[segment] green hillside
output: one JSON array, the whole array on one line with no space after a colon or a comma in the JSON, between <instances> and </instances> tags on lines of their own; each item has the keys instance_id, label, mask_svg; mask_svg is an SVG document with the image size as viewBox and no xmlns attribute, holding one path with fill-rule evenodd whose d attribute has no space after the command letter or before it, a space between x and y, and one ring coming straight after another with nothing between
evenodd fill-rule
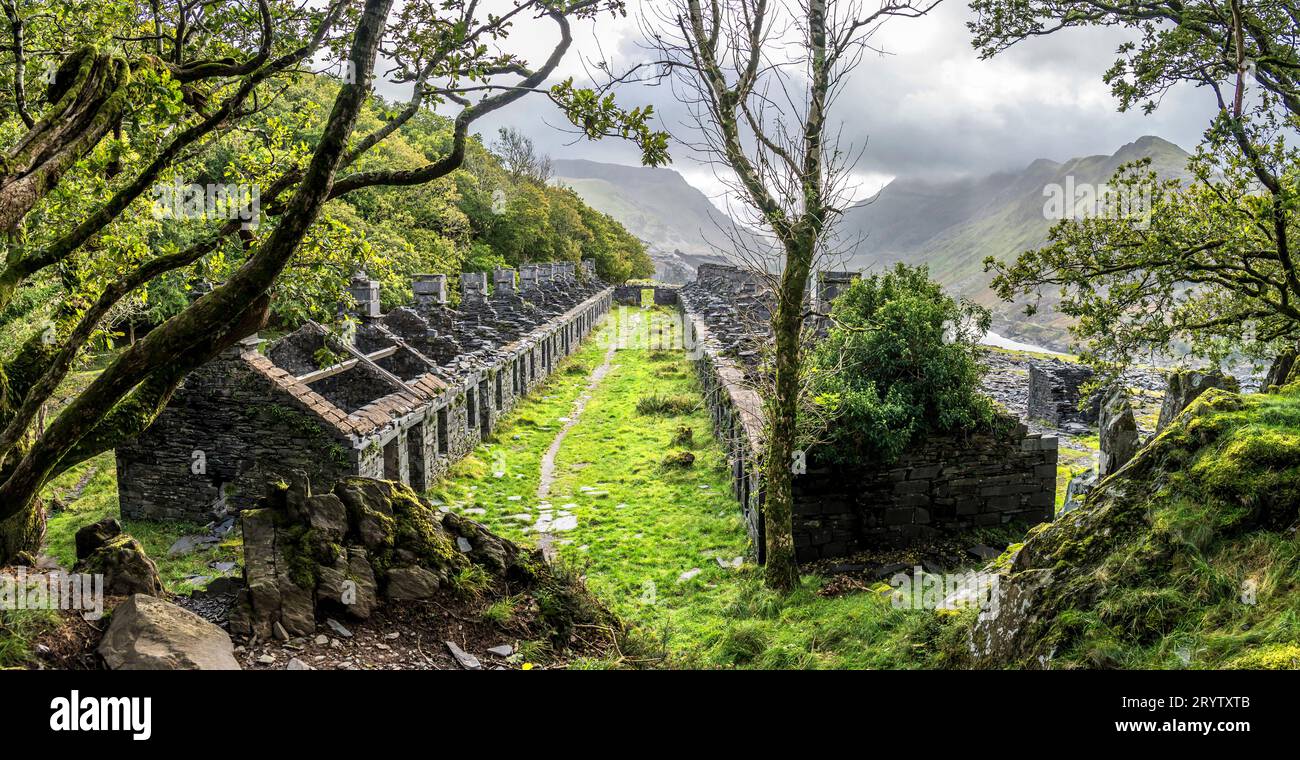
<instances>
[{"instance_id":1,"label":"green hillside","mask_svg":"<svg viewBox=\"0 0 1300 760\"><path fill-rule=\"evenodd\" d=\"M705 194L691 185L677 171L576 160L554 160L553 167L555 172L554 183L571 188L586 204L616 220L635 236L645 242L656 265L656 277L663 280L683 282L693 279L695 269L701 262L720 261L734 253L731 237L734 233L734 221L713 205Z\"/></svg>"}]
</instances>

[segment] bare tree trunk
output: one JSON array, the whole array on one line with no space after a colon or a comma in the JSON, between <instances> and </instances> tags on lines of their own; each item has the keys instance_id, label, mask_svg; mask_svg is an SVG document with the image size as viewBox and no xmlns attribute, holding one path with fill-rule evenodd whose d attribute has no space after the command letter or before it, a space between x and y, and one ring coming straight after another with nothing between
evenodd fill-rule
<instances>
[{"instance_id":1,"label":"bare tree trunk","mask_svg":"<svg viewBox=\"0 0 1300 760\"><path fill-rule=\"evenodd\" d=\"M777 307L771 321L774 344L774 373L773 394L768 404L768 428L765 487L766 583L774 589L790 590L798 583L798 568L793 539L793 465L798 444L797 437L802 365L802 337L804 300L820 232L806 228L789 239L785 247L786 257L777 293Z\"/></svg>"},{"instance_id":2,"label":"bare tree trunk","mask_svg":"<svg viewBox=\"0 0 1300 760\"><path fill-rule=\"evenodd\" d=\"M879 0L879 5L868 2L741 0L666 0L655 4L646 25L648 47L657 52L657 59L634 67L633 71L656 71L649 79L673 78L677 95L689 108L697 127L694 145L735 174L731 187L750 211L752 226L769 231L783 254L776 309L771 320L775 357L774 383L766 405L766 458L763 465L767 585L787 591L799 582L793 537L793 465L798 442L804 298L813 264L834 222L851 201L845 150L826 131L828 114L841 84L870 48L869 40L890 17L923 17L942 0ZM800 48L774 30L796 30L804 37ZM794 56L766 56L773 46L802 51ZM757 269L767 275L769 263L762 252Z\"/></svg>"}]
</instances>

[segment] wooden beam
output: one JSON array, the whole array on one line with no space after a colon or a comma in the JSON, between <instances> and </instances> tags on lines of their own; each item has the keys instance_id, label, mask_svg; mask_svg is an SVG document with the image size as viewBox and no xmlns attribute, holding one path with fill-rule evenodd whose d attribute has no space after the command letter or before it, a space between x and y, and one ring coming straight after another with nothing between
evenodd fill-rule
<instances>
[{"instance_id":1,"label":"wooden beam","mask_svg":"<svg viewBox=\"0 0 1300 760\"><path fill-rule=\"evenodd\" d=\"M360 363L360 359L351 359L341 363L313 372L295 378L300 382L308 385L338 375L351 369ZM364 356L372 362L397 354L399 346L392 346Z\"/></svg>"}]
</instances>

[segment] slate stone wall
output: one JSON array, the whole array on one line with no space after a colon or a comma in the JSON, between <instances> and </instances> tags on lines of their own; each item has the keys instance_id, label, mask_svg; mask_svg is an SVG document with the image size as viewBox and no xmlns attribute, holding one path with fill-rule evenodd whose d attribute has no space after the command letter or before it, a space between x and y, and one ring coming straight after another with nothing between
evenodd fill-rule
<instances>
[{"instance_id":1,"label":"slate stone wall","mask_svg":"<svg viewBox=\"0 0 1300 760\"><path fill-rule=\"evenodd\" d=\"M635 306L642 306L643 291L653 290L653 301L655 305L664 306L678 306L680 299L678 286L652 285L622 285L616 287L614 291L614 302L622 305Z\"/></svg>"},{"instance_id":2,"label":"slate stone wall","mask_svg":"<svg viewBox=\"0 0 1300 760\"><path fill-rule=\"evenodd\" d=\"M809 466L807 473L795 477L794 539L800 562L842 556L867 548L885 545L906 545L948 533L1018 521L1029 525L1051 520L1054 514L1058 439L1026 433L1023 427L1001 436L935 437L905 453L898 461L882 469Z\"/></svg>"},{"instance_id":3,"label":"slate stone wall","mask_svg":"<svg viewBox=\"0 0 1300 760\"><path fill-rule=\"evenodd\" d=\"M723 446L730 470L732 495L740 505L751 544L751 554L759 563L764 560L765 532L762 514L763 495L759 467L761 453L762 403L758 395L743 382L744 372L738 364L720 353L716 342L701 319L687 312L684 316L685 335L684 343L689 355L694 357L694 365L711 418L714 433Z\"/></svg>"},{"instance_id":4,"label":"slate stone wall","mask_svg":"<svg viewBox=\"0 0 1300 760\"><path fill-rule=\"evenodd\" d=\"M1080 410L1081 387L1093 378L1092 370L1082 365L1055 360L1031 363L1029 374L1028 414L1031 419L1042 420L1058 426L1071 421L1086 424L1096 424L1100 407L1100 396L1093 398L1084 408Z\"/></svg>"},{"instance_id":5,"label":"slate stone wall","mask_svg":"<svg viewBox=\"0 0 1300 760\"><path fill-rule=\"evenodd\" d=\"M268 379L248 367L235 348L192 372L185 384L190 389L202 388L202 392L179 390L148 432L118 447L116 455L120 510L124 516L135 518L184 519L205 523L227 505L250 504L262 495L281 469L298 468L324 483L359 470L358 452L351 441L321 420L297 399L282 397Z\"/></svg>"}]
</instances>

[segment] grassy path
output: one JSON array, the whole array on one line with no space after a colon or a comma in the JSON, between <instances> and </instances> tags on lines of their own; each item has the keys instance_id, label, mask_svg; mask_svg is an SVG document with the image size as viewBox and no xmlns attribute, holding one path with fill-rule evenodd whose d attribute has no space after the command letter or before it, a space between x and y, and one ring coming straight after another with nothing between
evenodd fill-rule
<instances>
[{"instance_id":1,"label":"grassy path","mask_svg":"<svg viewBox=\"0 0 1300 760\"><path fill-rule=\"evenodd\" d=\"M529 542L551 534L559 557L583 571L590 587L636 630L641 640L670 666L737 667L913 667L921 665L941 624L933 613L894 610L880 594L866 590L835 596L818 595L822 580L809 576L799 590L782 598L763 589L758 567L734 561L747 555L747 539L739 509L729 491L729 473L723 453L712 435L693 370L681 351L648 349L648 334L675 327L674 314L661 310L622 309L609 317L587 343L499 427L495 438L459 464L434 497L514 539ZM609 352L613 357L604 380L590 388L590 377ZM553 478L541 492L546 454L555 443ZM665 459L684 452L694 455L693 466L666 466ZM586 402L580 417L572 416L578 400Z\"/></svg>"},{"instance_id":2,"label":"grassy path","mask_svg":"<svg viewBox=\"0 0 1300 760\"><path fill-rule=\"evenodd\" d=\"M611 340L600 365L591 371L585 391L576 399L568 418L562 418L563 425L552 441L541 461L538 486L536 496L539 510L545 523L549 523L547 530L542 532L538 541L548 561L552 561L556 555L554 530L566 529L564 521L573 522L572 513L565 511L560 517L561 522L557 525L551 504L547 501L556 477L556 461L568 433L579 421L593 393L608 373L617 349L617 342Z\"/></svg>"}]
</instances>

